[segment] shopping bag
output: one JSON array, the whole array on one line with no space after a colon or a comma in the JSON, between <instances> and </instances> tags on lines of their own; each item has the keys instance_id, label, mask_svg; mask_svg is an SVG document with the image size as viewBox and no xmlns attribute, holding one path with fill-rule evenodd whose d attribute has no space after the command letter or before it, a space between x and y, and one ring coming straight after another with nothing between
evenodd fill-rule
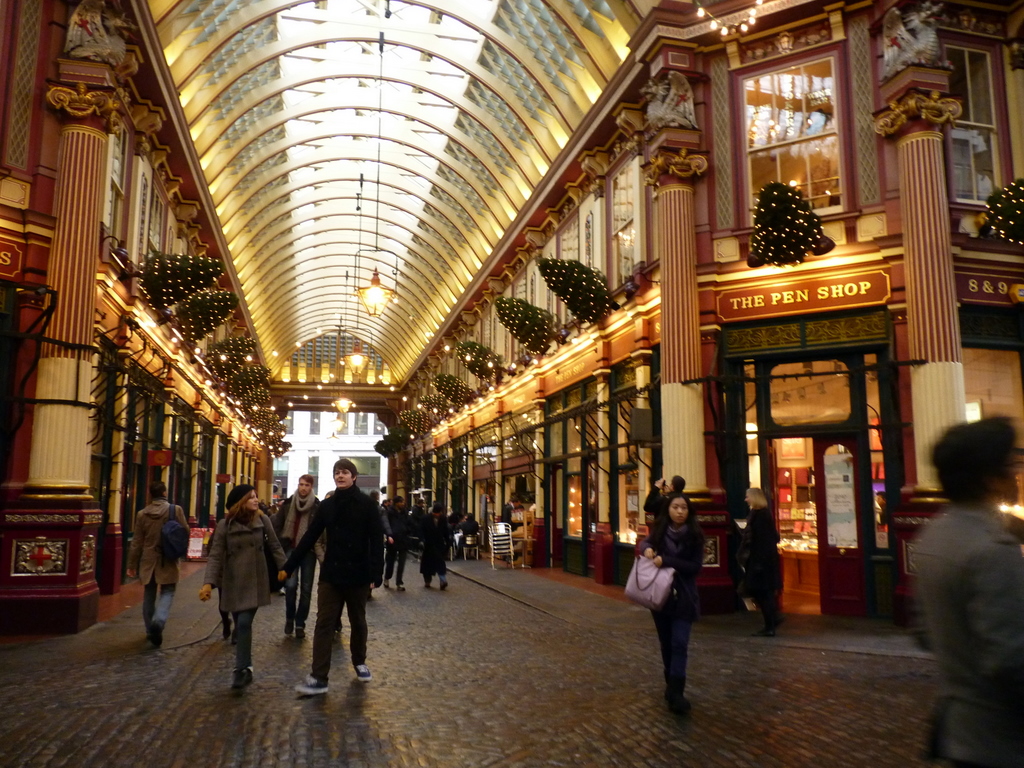
<instances>
[{"instance_id":1,"label":"shopping bag","mask_svg":"<svg viewBox=\"0 0 1024 768\"><path fill-rule=\"evenodd\" d=\"M669 567L660 568L654 564L653 560L645 557L637 557L628 578L625 590L626 597L633 602L646 608L657 611L663 609L671 595L675 572L673 568Z\"/></svg>"}]
</instances>

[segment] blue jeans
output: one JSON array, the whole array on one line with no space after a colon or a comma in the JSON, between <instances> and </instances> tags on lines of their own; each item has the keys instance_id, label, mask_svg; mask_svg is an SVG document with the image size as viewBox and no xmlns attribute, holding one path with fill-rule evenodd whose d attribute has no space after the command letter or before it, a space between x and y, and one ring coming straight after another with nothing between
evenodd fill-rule
<instances>
[{"instance_id":1,"label":"blue jeans","mask_svg":"<svg viewBox=\"0 0 1024 768\"><path fill-rule=\"evenodd\" d=\"M286 598L286 620L293 620L298 627L304 627L310 608L314 575L317 563L316 556L310 551L285 582ZM290 556L292 549L288 549L285 556ZM296 605L296 597L297 591L299 596L298 605Z\"/></svg>"},{"instance_id":2,"label":"blue jeans","mask_svg":"<svg viewBox=\"0 0 1024 768\"><path fill-rule=\"evenodd\" d=\"M236 625L237 640L235 669L243 669L252 665L252 626L257 607L246 611L234 612L233 614Z\"/></svg>"},{"instance_id":3,"label":"blue jeans","mask_svg":"<svg viewBox=\"0 0 1024 768\"><path fill-rule=\"evenodd\" d=\"M160 585L159 592L159 600L157 596L157 584L154 576L144 588L143 607L143 616L145 629L148 634L153 624L163 628L167 621L174 596L176 584L168 584Z\"/></svg>"},{"instance_id":4,"label":"blue jeans","mask_svg":"<svg viewBox=\"0 0 1024 768\"><path fill-rule=\"evenodd\" d=\"M652 611L660 645L666 679L685 677L688 659L688 645L692 628L692 622L681 618L677 618L665 611Z\"/></svg>"}]
</instances>

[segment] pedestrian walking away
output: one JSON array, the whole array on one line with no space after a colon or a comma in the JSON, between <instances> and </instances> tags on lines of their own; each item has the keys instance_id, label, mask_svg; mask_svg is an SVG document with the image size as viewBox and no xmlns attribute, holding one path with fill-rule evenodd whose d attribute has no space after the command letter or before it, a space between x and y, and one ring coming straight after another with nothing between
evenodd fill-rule
<instances>
[{"instance_id":1,"label":"pedestrian walking away","mask_svg":"<svg viewBox=\"0 0 1024 768\"><path fill-rule=\"evenodd\" d=\"M315 480L312 475L304 474L299 479L295 494L283 502L279 510L272 518L275 530L285 552L289 556L304 534L320 503L313 492ZM309 552L284 584L286 617L284 633L302 640L305 636L305 625L309 614L317 557L316 552Z\"/></svg>"},{"instance_id":2,"label":"pedestrian walking away","mask_svg":"<svg viewBox=\"0 0 1024 768\"><path fill-rule=\"evenodd\" d=\"M782 585L778 545L780 537L763 491L759 488L751 488L746 491L745 500L750 509L737 557L739 565L744 568L743 588L746 595L755 600L762 613L764 625L755 635L765 637L774 637L781 621L778 615L776 594Z\"/></svg>"},{"instance_id":3,"label":"pedestrian walking away","mask_svg":"<svg viewBox=\"0 0 1024 768\"><path fill-rule=\"evenodd\" d=\"M1021 768L1024 764L1024 559L1014 517L999 511L999 504L1019 504L1019 454L1014 447L1018 436L1008 418L996 417L951 427L933 448L933 459L944 496L951 501L942 514L928 523L914 544L916 604L920 614L923 641L937 656L940 680L927 756L952 762L956 768Z\"/></svg>"},{"instance_id":4,"label":"pedestrian walking away","mask_svg":"<svg viewBox=\"0 0 1024 768\"><path fill-rule=\"evenodd\" d=\"M356 486L357 468L351 460L341 459L334 464L333 472L336 488L333 494L322 502L308 529L286 562L279 577L286 578L312 548L320 536L326 532L326 545L318 589L318 601L310 675L295 688L297 692L308 696L327 692L332 658L333 637L343 609L347 610L350 626L350 652L357 679L367 683L372 677L366 661L368 633L365 611L371 586L382 586L384 531L377 504Z\"/></svg>"},{"instance_id":5,"label":"pedestrian walking away","mask_svg":"<svg viewBox=\"0 0 1024 768\"><path fill-rule=\"evenodd\" d=\"M271 603L270 582L266 552L268 548L279 568L285 564L286 558L270 519L260 511L258 498L252 485L241 484L232 489L226 501L227 513L215 528L202 588L199 593L201 601L209 601L214 585L219 589L220 610L232 613L235 623L236 643L232 688L241 689L250 684L253 678L252 649L252 624L258 608Z\"/></svg>"},{"instance_id":6,"label":"pedestrian walking away","mask_svg":"<svg viewBox=\"0 0 1024 768\"><path fill-rule=\"evenodd\" d=\"M665 684L665 697L670 710L678 714L686 714L692 707L685 695L688 659L688 646L693 623L699 618L699 597L696 584L696 578L703 565L704 536L695 515L691 515L689 501L684 494L670 494L667 498L667 513L659 515L649 535L639 546L640 555L652 560L657 567L674 569L672 594L663 608L652 612L661 651Z\"/></svg>"},{"instance_id":7,"label":"pedestrian walking away","mask_svg":"<svg viewBox=\"0 0 1024 768\"><path fill-rule=\"evenodd\" d=\"M137 514L132 542L129 551L126 574L130 579L137 575L144 586L143 605L143 620L147 639L156 647L160 647L180 574L178 559L166 557L163 551L161 533L162 527L173 515L179 524L187 529L188 523L180 506L170 504L166 497L166 485L159 480L150 485L150 503Z\"/></svg>"},{"instance_id":8,"label":"pedestrian walking away","mask_svg":"<svg viewBox=\"0 0 1024 768\"><path fill-rule=\"evenodd\" d=\"M383 584L385 588L390 588L390 581L394 575L397 591L404 591L404 573L409 546L410 517L406 509L404 496L396 496L386 508L384 514L391 531L387 540L384 579Z\"/></svg>"},{"instance_id":9,"label":"pedestrian walking away","mask_svg":"<svg viewBox=\"0 0 1024 768\"><path fill-rule=\"evenodd\" d=\"M424 587L431 588L432 578L435 574L439 577L440 589L445 590L448 585L446 570L446 558L452 544L452 533L445 517L445 507L442 502L438 501L433 504L430 515L422 520L420 537L423 544L420 571L424 579Z\"/></svg>"}]
</instances>

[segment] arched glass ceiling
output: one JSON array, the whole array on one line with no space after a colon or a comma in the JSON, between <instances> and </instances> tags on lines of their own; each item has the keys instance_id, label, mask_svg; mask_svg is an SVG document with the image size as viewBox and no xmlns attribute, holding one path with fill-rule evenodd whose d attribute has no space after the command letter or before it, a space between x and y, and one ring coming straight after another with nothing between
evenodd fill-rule
<instances>
[{"instance_id":1,"label":"arched glass ceiling","mask_svg":"<svg viewBox=\"0 0 1024 768\"><path fill-rule=\"evenodd\" d=\"M627 0L437 0L428 3L390 0L178 0L151 0L150 5L260 342L278 368L293 349L339 323L380 350L398 381L407 378L426 340L440 326L623 59L638 16ZM400 298L379 317L371 319L358 303L353 290L366 284L375 269Z\"/></svg>"}]
</instances>

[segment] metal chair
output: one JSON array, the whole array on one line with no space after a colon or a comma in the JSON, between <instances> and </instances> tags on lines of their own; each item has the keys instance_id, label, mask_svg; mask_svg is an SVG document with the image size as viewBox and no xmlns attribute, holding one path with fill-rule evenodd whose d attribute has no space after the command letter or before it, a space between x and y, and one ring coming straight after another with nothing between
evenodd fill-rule
<instances>
[{"instance_id":1,"label":"metal chair","mask_svg":"<svg viewBox=\"0 0 1024 768\"><path fill-rule=\"evenodd\" d=\"M514 568L514 552L511 531L511 525L507 523L496 523L490 526L490 549L492 569L495 569L495 559L506 559L509 566Z\"/></svg>"},{"instance_id":2,"label":"metal chair","mask_svg":"<svg viewBox=\"0 0 1024 768\"><path fill-rule=\"evenodd\" d=\"M463 560L468 559L468 551L472 550L476 559L478 560L480 555L479 540L478 535L465 535L462 548Z\"/></svg>"}]
</instances>

